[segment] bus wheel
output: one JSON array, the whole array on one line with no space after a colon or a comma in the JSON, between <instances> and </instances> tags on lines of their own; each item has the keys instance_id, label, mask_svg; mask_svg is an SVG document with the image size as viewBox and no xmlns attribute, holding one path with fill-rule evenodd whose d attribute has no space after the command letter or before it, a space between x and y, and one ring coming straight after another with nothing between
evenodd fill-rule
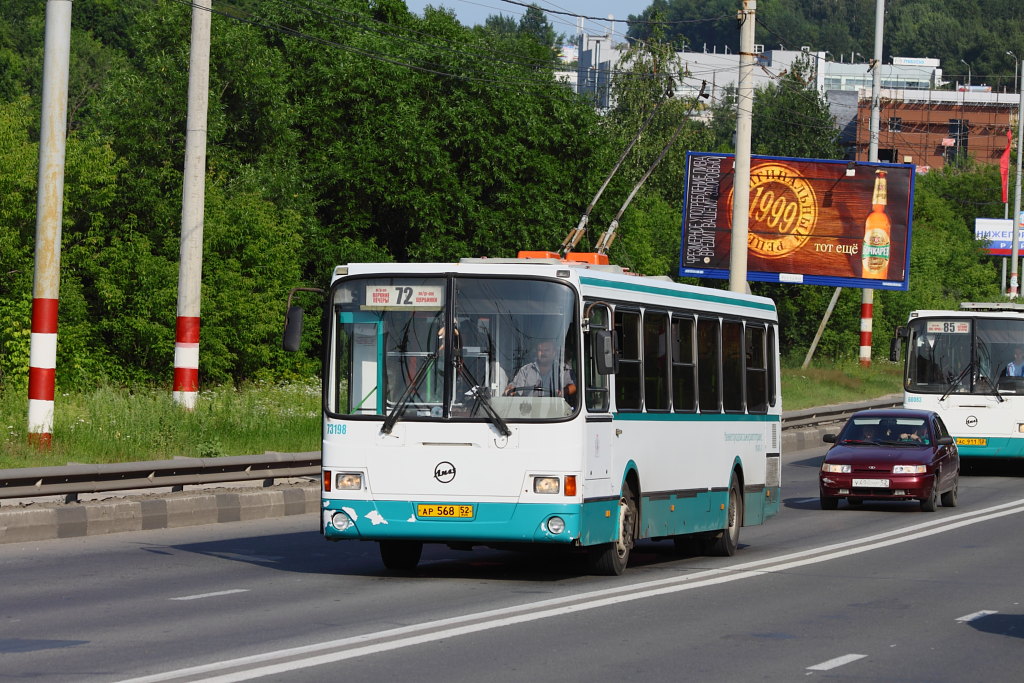
<instances>
[{"instance_id":1,"label":"bus wheel","mask_svg":"<svg viewBox=\"0 0 1024 683\"><path fill-rule=\"evenodd\" d=\"M381 558L385 567L390 570L401 571L413 570L417 565L421 557L423 546L422 542L408 541L379 541Z\"/></svg>"},{"instance_id":2,"label":"bus wheel","mask_svg":"<svg viewBox=\"0 0 1024 683\"><path fill-rule=\"evenodd\" d=\"M635 496L628 483L623 486L618 508L619 512L619 532L617 541L596 546L591 549L589 558L591 572L600 575L621 575L627 566L631 549L635 544L637 529L637 506Z\"/></svg>"},{"instance_id":3,"label":"bus wheel","mask_svg":"<svg viewBox=\"0 0 1024 683\"><path fill-rule=\"evenodd\" d=\"M743 502L735 476L730 485L728 497L727 520L727 525L725 529L713 533L705 539L704 554L714 556L733 556L739 544L740 529L743 518Z\"/></svg>"}]
</instances>

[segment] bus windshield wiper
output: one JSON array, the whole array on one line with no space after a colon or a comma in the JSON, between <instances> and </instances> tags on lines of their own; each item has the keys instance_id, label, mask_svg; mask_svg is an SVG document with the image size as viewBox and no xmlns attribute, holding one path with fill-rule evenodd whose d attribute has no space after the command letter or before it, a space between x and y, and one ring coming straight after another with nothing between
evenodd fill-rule
<instances>
[{"instance_id":1,"label":"bus windshield wiper","mask_svg":"<svg viewBox=\"0 0 1024 683\"><path fill-rule=\"evenodd\" d=\"M413 379L408 384L405 389L396 402L390 413L386 417L381 429L381 434L390 434L394 425L397 421L400 412L402 412L414 393L418 390L419 386L427 375L427 371L432 368L441 350L440 348L427 356L424 363L420 367Z\"/></svg>"},{"instance_id":2,"label":"bus windshield wiper","mask_svg":"<svg viewBox=\"0 0 1024 683\"><path fill-rule=\"evenodd\" d=\"M465 379L471 388L466 393L466 395L478 400L495 425L503 435L507 437L511 435L511 431L507 424L494 408L489 399L489 390L485 387L480 386L461 362L458 364L459 374Z\"/></svg>"},{"instance_id":3,"label":"bus windshield wiper","mask_svg":"<svg viewBox=\"0 0 1024 683\"><path fill-rule=\"evenodd\" d=\"M950 378L948 387L942 396L939 400L940 403L946 399L971 371L974 368L975 364L972 359L955 378Z\"/></svg>"}]
</instances>

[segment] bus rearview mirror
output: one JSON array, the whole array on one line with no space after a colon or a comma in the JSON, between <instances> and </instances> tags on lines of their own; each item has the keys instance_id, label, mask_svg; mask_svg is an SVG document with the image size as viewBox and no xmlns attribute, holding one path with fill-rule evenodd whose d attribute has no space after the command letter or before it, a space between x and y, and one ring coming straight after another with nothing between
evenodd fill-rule
<instances>
[{"instance_id":1,"label":"bus rearview mirror","mask_svg":"<svg viewBox=\"0 0 1024 683\"><path fill-rule=\"evenodd\" d=\"M285 351L291 352L295 352L299 350L301 344L304 310L299 306L292 306L287 309L282 346Z\"/></svg>"},{"instance_id":2,"label":"bus rearview mirror","mask_svg":"<svg viewBox=\"0 0 1024 683\"><path fill-rule=\"evenodd\" d=\"M618 368L618 358L615 352L613 336L609 330L594 330L590 333L593 335L593 348L597 373L601 375L607 375L616 373Z\"/></svg>"}]
</instances>

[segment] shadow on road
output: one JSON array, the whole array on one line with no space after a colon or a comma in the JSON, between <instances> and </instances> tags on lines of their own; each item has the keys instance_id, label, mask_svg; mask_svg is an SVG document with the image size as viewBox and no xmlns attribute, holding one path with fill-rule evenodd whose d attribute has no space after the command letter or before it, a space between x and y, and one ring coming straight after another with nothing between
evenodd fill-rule
<instances>
[{"instance_id":1,"label":"shadow on road","mask_svg":"<svg viewBox=\"0 0 1024 683\"><path fill-rule=\"evenodd\" d=\"M1024 637L1024 615L1016 614L1016 615L996 613L977 618L969 622L970 627L982 632L1019 638Z\"/></svg>"},{"instance_id":2,"label":"shadow on road","mask_svg":"<svg viewBox=\"0 0 1024 683\"><path fill-rule=\"evenodd\" d=\"M422 559L415 570L408 572L389 571L382 565L377 543L359 541L327 543L314 531L220 540L170 546L143 546L142 551L158 554L177 552L195 553L227 562L241 562L277 571L307 574L377 577L399 577L407 579L472 579L502 581L553 582L580 578L588 574L586 551L532 546L519 550L506 550L478 547L468 551L452 549L440 544L425 544ZM697 551L697 544L684 544L677 548L674 542L643 540L634 548L630 560L630 568L652 567L682 560L707 559Z\"/></svg>"}]
</instances>

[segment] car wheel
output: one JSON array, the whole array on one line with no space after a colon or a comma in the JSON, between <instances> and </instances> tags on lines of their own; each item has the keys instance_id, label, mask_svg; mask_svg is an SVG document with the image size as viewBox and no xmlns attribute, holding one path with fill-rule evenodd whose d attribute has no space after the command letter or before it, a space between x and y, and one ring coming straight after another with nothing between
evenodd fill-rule
<instances>
[{"instance_id":1,"label":"car wheel","mask_svg":"<svg viewBox=\"0 0 1024 683\"><path fill-rule=\"evenodd\" d=\"M711 534L707 537L704 546L704 554L712 556L733 556L738 547L739 537L743 519L743 501L737 481L734 477L730 485L727 512L727 525L725 529Z\"/></svg>"},{"instance_id":2,"label":"car wheel","mask_svg":"<svg viewBox=\"0 0 1024 683\"><path fill-rule=\"evenodd\" d=\"M821 509L826 510L836 510L838 507L839 499L834 497L820 496L820 505Z\"/></svg>"},{"instance_id":3,"label":"car wheel","mask_svg":"<svg viewBox=\"0 0 1024 683\"><path fill-rule=\"evenodd\" d=\"M928 497L921 500L921 509L925 512L933 512L937 509L939 501L938 487L937 484L938 479L936 476L936 481L934 482Z\"/></svg>"},{"instance_id":4,"label":"car wheel","mask_svg":"<svg viewBox=\"0 0 1024 683\"><path fill-rule=\"evenodd\" d=\"M941 504L945 507L956 507L958 503L958 475L954 480L953 487L948 491L942 494L941 495Z\"/></svg>"},{"instance_id":5,"label":"car wheel","mask_svg":"<svg viewBox=\"0 0 1024 683\"><path fill-rule=\"evenodd\" d=\"M617 541L596 546L590 551L589 564L592 573L602 575L621 575L628 564L630 552L635 543L637 532L637 505L635 496L628 482L623 487L618 507L619 515L619 532Z\"/></svg>"},{"instance_id":6,"label":"car wheel","mask_svg":"<svg viewBox=\"0 0 1024 683\"><path fill-rule=\"evenodd\" d=\"M423 546L422 542L406 541L380 541L379 545L382 562L387 569L395 571L410 571L416 567L421 557Z\"/></svg>"}]
</instances>

